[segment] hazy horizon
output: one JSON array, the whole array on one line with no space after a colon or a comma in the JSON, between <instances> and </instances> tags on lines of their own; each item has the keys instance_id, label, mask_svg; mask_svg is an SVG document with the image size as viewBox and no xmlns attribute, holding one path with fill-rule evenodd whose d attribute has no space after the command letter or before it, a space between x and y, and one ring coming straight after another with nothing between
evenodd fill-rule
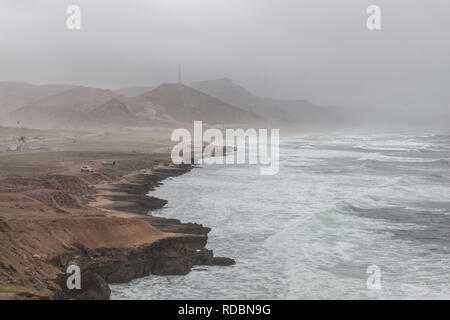
<instances>
[{"instance_id":1,"label":"hazy horizon","mask_svg":"<svg viewBox=\"0 0 450 320\"><path fill-rule=\"evenodd\" d=\"M158 300L173 300L160 309L170 316L214 319L241 316L275 316L280 309L273 300L450 300L450 89L450 0L161 0L1 0L0 9L0 139L0 300L152 300L152 312L158 311ZM304 310L293 305L293 312Z\"/></svg>"},{"instance_id":2,"label":"hazy horizon","mask_svg":"<svg viewBox=\"0 0 450 320\"><path fill-rule=\"evenodd\" d=\"M449 118L450 49L445 33L450 26L447 14L450 4L439 0L428 2L399 0L395 2L380 0L375 2L351 0L337 2L329 0L278 1L192 0L188 2L179 0L127 1L66 1L46 0L39 3L5 0L0 5L0 39L8 45L2 49L0 81L22 81L39 84L48 83L62 83L112 89L136 86L153 86L177 81L178 66L182 66L182 78L185 83L226 77L243 86L257 96L308 100L323 106L347 106L364 110L386 110L396 117L428 118L435 119ZM381 7L382 30L372 32L366 28L366 9L371 3ZM72 3L81 7L81 30L67 30L66 25L66 7Z\"/></svg>"}]
</instances>

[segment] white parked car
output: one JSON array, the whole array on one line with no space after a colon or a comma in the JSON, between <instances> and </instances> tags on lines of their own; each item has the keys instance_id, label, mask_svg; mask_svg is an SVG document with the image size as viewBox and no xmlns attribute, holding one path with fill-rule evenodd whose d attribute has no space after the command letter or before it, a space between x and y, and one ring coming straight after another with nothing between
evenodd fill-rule
<instances>
[{"instance_id":1,"label":"white parked car","mask_svg":"<svg viewBox=\"0 0 450 320\"><path fill-rule=\"evenodd\" d=\"M80 172L94 172L94 169L92 167L88 166L83 166L80 168Z\"/></svg>"}]
</instances>

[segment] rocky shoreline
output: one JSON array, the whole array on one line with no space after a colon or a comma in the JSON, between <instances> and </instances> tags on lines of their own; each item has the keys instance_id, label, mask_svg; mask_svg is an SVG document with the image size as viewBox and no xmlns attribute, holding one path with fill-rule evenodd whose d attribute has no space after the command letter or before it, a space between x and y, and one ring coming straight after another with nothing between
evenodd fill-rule
<instances>
[{"instance_id":1,"label":"rocky shoreline","mask_svg":"<svg viewBox=\"0 0 450 320\"><path fill-rule=\"evenodd\" d=\"M221 265L225 266L234 264L233 260L228 258L214 257L212 250L205 249L207 236L186 235L182 236L161 239L152 243L134 248L127 248L115 249L107 248L92 250L81 247L77 248L67 256L60 256L54 257L52 263L63 268L67 265L74 264L80 266L81 271L81 281L82 285L80 290L68 290L66 284L67 274L60 274L56 282L60 288L56 294L56 299L79 299L86 300L109 299L111 292L108 283L126 283L134 279L150 275L183 275L188 274L194 265Z\"/></svg>"},{"instance_id":2,"label":"rocky shoreline","mask_svg":"<svg viewBox=\"0 0 450 320\"><path fill-rule=\"evenodd\" d=\"M159 186L164 179L171 177L175 177L190 171L193 167L189 164L175 167L161 167L153 170L149 173L145 171L128 176L126 183L122 182L110 184L108 189L108 195L102 195L112 202L103 207L120 212L140 214L138 218L148 223L160 231L172 235L150 243L132 248L100 248L93 250L80 246L73 248L69 253L54 257L52 263L61 268L70 264L78 265L82 271L82 281L85 285L79 290L68 290L66 284L67 274L58 275L57 282L61 290L56 293L56 299L108 299L111 292L107 283L125 283L137 278L151 275L186 275L194 265L213 265L228 266L236 263L233 259L222 257L214 257L213 251L205 248L210 230L200 224L190 223L182 223L176 219L168 219L148 215L148 211L162 208L168 201L149 196L148 192Z\"/></svg>"},{"instance_id":3,"label":"rocky shoreline","mask_svg":"<svg viewBox=\"0 0 450 320\"><path fill-rule=\"evenodd\" d=\"M10 176L0 181L0 299L108 299L111 292L108 283L126 283L133 279L150 275L186 275L194 265L231 265L235 263L233 259L213 256L213 251L205 248L210 229L196 223L182 223L176 219L168 219L148 215L148 211L161 208L167 204L166 200L147 196L148 192L159 186L165 178L178 176L193 169L191 165L173 166L167 154L140 154L115 157L118 161L114 167L106 167L101 165L104 158L99 157L93 160L80 160L81 164L87 161L98 169L94 174L79 173L79 163L67 162L60 164L66 167L58 172L27 177ZM81 268L81 289L68 290L66 282L70 275L66 270L72 264Z\"/></svg>"}]
</instances>

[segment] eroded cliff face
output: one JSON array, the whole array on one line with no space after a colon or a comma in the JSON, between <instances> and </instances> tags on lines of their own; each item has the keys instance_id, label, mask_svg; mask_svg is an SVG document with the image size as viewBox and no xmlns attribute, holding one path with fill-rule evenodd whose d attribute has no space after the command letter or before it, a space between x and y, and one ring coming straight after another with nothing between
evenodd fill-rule
<instances>
[{"instance_id":1,"label":"eroded cliff face","mask_svg":"<svg viewBox=\"0 0 450 320\"><path fill-rule=\"evenodd\" d=\"M0 266L2 277L2 283L11 283L10 292L30 297L57 299L108 299L110 294L108 283L121 283L152 274L159 275L186 275L194 265L234 265L233 259L213 257L213 251L205 248L209 229L197 224L182 224L178 220L158 218L161 229L171 229L180 233L166 232L159 230L143 219L137 216L132 218L104 217L17 220L1 221L0 228ZM66 271L71 264L81 268L81 290L69 290L66 283L69 276ZM185 231L194 232L186 235Z\"/></svg>"},{"instance_id":2,"label":"eroded cliff face","mask_svg":"<svg viewBox=\"0 0 450 320\"><path fill-rule=\"evenodd\" d=\"M159 240L153 243L134 248L110 249L103 248L92 250L80 249L73 260L67 256L57 256L54 263L61 268L72 263L81 266L81 290L68 290L66 283L68 275L60 274L56 281L60 288L56 295L56 299L108 299L111 293L107 283L124 283L136 278L147 276L151 274L158 275L184 275L189 273L193 265L230 265L234 263L233 259L213 257L213 251L204 248L207 241L206 236L200 235L180 235Z\"/></svg>"},{"instance_id":3,"label":"eroded cliff face","mask_svg":"<svg viewBox=\"0 0 450 320\"><path fill-rule=\"evenodd\" d=\"M190 166L157 168L148 173L137 172L115 184L111 178L108 182L114 185L109 191L110 202L107 209L89 204L98 192L91 185L104 181L104 177L84 177L59 175L37 177L33 179L9 179L0 184L2 208L9 211L0 218L0 299L36 298L41 299L108 299L110 295L109 283L122 283L151 274L160 275L183 275L188 273L194 265L234 265L233 259L214 257L212 251L205 248L210 229L194 223L182 223L177 220L149 216L145 214L151 209L160 208L166 204L165 200L147 197L148 191L158 186L163 179L190 171ZM77 265L81 271L81 290L69 290L66 283L69 276L66 271L70 265ZM74 201L56 201L54 197L49 200L42 194L56 191L63 194L62 199L76 199L76 209L72 208ZM15 190L23 191L19 197ZM139 166L146 166L144 161Z\"/></svg>"}]
</instances>

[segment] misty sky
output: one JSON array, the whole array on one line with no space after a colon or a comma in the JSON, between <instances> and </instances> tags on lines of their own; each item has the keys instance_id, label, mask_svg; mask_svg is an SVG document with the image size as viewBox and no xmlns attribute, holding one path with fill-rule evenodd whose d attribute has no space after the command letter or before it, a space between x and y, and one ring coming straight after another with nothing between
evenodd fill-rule
<instances>
[{"instance_id":1,"label":"misty sky","mask_svg":"<svg viewBox=\"0 0 450 320\"><path fill-rule=\"evenodd\" d=\"M450 1L445 0L217 0L13 0L0 0L0 80L20 80L35 83L67 83L112 88L147 85L176 81L178 64L182 66L184 82L228 77L258 95L265 96L307 99L326 106L343 105L394 108L403 112L422 110L426 112L448 112L450 99ZM82 28L79 32L66 30L66 9L69 4L78 4L82 10ZM382 31L369 31L366 27L366 8L371 4L380 5L382 12Z\"/></svg>"}]
</instances>

